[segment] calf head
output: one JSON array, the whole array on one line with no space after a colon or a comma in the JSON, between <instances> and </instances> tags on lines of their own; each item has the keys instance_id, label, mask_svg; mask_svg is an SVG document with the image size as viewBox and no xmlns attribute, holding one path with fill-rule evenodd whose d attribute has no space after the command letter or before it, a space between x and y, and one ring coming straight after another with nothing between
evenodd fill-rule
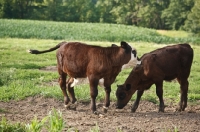
<instances>
[{"instance_id":1,"label":"calf head","mask_svg":"<svg viewBox=\"0 0 200 132\"><path fill-rule=\"evenodd\" d=\"M137 91L140 85L140 83L142 79L141 79L143 75L143 66L142 66L138 64L131 72L123 85L119 85L118 84L116 93L117 101L116 107L117 109L121 109L125 106L126 106L129 101L134 93L135 93L136 89Z\"/></svg>"},{"instance_id":2,"label":"calf head","mask_svg":"<svg viewBox=\"0 0 200 132\"><path fill-rule=\"evenodd\" d=\"M127 43L123 41L121 43L121 47L125 49L127 54L128 53L130 52L131 49L131 60L137 59L137 51L133 48ZM112 46L113 46L113 45L112 44Z\"/></svg>"},{"instance_id":3,"label":"calf head","mask_svg":"<svg viewBox=\"0 0 200 132\"><path fill-rule=\"evenodd\" d=\"M128 43L127 43L123 41L121 43L121 47L127 50L126 51L128 54L129 52L130 47L131 49L131 58L129 62L128 61L129 64L130 65L126 64L128 65L124 64L122 67L122 69L123 69L127 67L129 67L129 65L131 66L135 66L136 64L140 64L141 62L137 56L137 50L134 48L129 46ZM111 47L120 47L115 44L112 44Z\"/></svg>"},{"instance_id":4,"label":"calf head","mask_svg":"<svg viewBox=\"0 0 200 132\"><path fill-rule=\"evenodd\" d=\"M118 84L116 93L117 101L116 107L117 109L121 109L125 106L126 106L129 101L134 93L135 93L135 91L140 89L143 88L144 71L143 68L142 64L137 64L137 66L133 68L133 70L131 72L123 85L119 85Z\"/></svg>"},{"instance_id":5,"label":"calf head","mask_svg":"<svg viewBox=\"0 0 200 132\"><path fill-rule=\"evenodd\" d=\"M118 87L116 92L117 102L116 108L118 109L122 109L125 105L126 107L127 102L128 103L132 96L131 91L130 93L131 88L131 84L128 84L124 85L120 85L116 86Z\"/></svg>"}]
</instances>

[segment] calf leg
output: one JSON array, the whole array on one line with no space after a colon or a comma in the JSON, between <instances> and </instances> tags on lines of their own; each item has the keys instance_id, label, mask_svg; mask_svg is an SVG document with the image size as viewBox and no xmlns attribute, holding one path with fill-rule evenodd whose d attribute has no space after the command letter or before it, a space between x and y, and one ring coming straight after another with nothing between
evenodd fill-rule
<instances>
[{"instance_id":1,"label":"calf leg","mask_svg":"<svg viewBox=\"0 0 200 132\"><path fill-rule=\"evenodd\" d=\"M178 81L180 85L180 89L181 95L179 104L179 108L178 111L184 111L187 106L187 102L188 88L189 83L187 79L181 79L183 80L179 79L178 80Z\"/></svg>"},{"instance_id":2,"label":"calf leg","mask_svg":"<svg viewBox=\"0 0 200 132\"><path fill-rule=\"evenodd\" d=\"M160 104L159 107L159 112L164 112L164 107L165 109L164 105L163 96L163 82L159 82L161 83L156 83L156 93L159 99Z\"/></svg>"},{"instance_id":3,"label":"calf leg","mask_svg":"<svg viewBox=\"0 0 200 132\"><path fill-rule=\"evenodd\" d=\"M107 87L105 89L106 96L105 99L105 106L103 107L104 109L104 113L106 113L108 108L110 105L110 98L111 86Z\"/></svg>"},{"instance_id":4,"label":"calf leg","mask_svg":"<svg viewBox=\"0 0 200 132\"><path fill-rule=\"evenodd\" d=\"M91 76L89 77L87 78L89 78L90 88L91 103L91 109L94 114L96 114L96 98L98 94L98 88L97 90L98 83L98 79L96 79Z\"/></svg>"},{"instance_id":5,"label":"calf leg","mask_svg":"<svg viewBox=\"0 0 200 132\"><path fill-rule=\"evenodd\" d=\"M74 89L74 87L71 87L71 85L73 82L73 77L72 79L71 77L67 79L67 89L70 97L71 103L75 103L77 100L75 96Z\"/></svg>"},{"instance_id":6,"label":"calf leg","mask_svg":"<svg viewBox=\"0 0 200 132\"><path fill-rule=\"evenodd\" d=\"M70 100L66 91L66 73L62 72L59 72L60 76L59 81L60 87L63 93L64 97L64 104L66 108Z\"/></svg>"},{"instance_id":7,"label":"calf leg","mask_svg":"<svg viewBox=\"0 0 200 132\"><path fill-rule=\"evenodd\" d=\"M138 90L137 93L136 101L134 103L131 109L131 112L135 112L138 107L142 94L143 96L144 90Z\"/></svg>"}]
</instances>

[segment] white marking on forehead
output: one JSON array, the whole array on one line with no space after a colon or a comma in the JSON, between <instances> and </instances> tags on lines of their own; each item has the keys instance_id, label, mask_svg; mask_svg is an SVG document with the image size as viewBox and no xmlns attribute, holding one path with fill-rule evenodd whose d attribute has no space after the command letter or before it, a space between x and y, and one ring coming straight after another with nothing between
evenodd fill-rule
<instances>
[{"instance_id":1,"label":"white marking on forehead","mask_svg":"<svg viewBox=\"0 0 200 132\"><path fill-rule=\"evenodd\" d=\"M131 57L130 61L133 60L137 60L137 54L136 49L132 47L131 46L132 50L131 53ZM136 55L134 55L133 51L135 51L136 53Z\"/></svg>"},{"instance_id":2,"label":"white marking on forehead","mask_svg":"<svg viewBox=\"0 0 200 132\"><path fill-rule=\"evenodd\" d=\"M137 61L137 52L136 54L136 58L135 56L132 52L132 51L136 49L132 47L130 48L132 48L131 54L131 58L128 63L123 65L121 70L125 69L126 67L130 67L130 64L132 68L133 67L137 64L138 59Z\"/></svg>"},{"instance_id":3,"label":"white marking on forehead","mask_svg":"<svg viewBox=\"0 0 200 132\"><path fill-rule=\"evenodd\" d=\"M137 51L136 54L136 58L132 52L131 56L131 60L128 62L135 61L136 61L136 64L140 65L141 63L142 62L137 59ZM136 49L132 47L132 51L135 50L136 50Z\"/></svg>"},{"instance_id":4,"label":"white marking on forehead","mask_svg":"<svg viewBox=\"0 0 200 132\"><path fill-rule=\"evenodd\" d=\"M131 53L131 57L130 61L137 60L137 55L136 53L136 58L133 53Z\"/></svg>"}]
</instances>

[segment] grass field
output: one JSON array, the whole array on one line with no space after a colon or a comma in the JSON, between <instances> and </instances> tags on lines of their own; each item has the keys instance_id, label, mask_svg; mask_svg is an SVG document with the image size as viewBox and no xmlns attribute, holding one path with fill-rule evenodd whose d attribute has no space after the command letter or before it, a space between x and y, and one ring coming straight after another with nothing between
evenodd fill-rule
<instances>
[{"instance_id":1,"label":"grass field","mask_svg":"<svg viewBox=\"0 0 200 132\"><path fill-rule=\"evenodd\" d=\"M49 40L27 39L19 39L5 38L0 40L0 59L1 57L0 66L1 66L0 73L1 73L0 80L0 100L3 101L16 100L23 99L29 96L40 95L50 97L54 97L60 99L64 99L60 89L58 85L51 86L49 84L52 80L57 81L58 77L58 72L44 71L38 70L41 68L47 66L55 66L56 64L55 52L39 55L33 55L26 52L26 50L33 48L38 49L46 49L55 45L61 41L59 40ZM196 100L200 100L200 76L199 74L200 70L199 65L200 61L198 59L200 56L199 52L200 48L199 46L192 45L195 54L190 77L189 80L190 84L189 93L189 101L196 104ZM176 82L164 82L164 98L175 103L179 101L179 84ZM154 49L165 46L164 44L144 43L138 43L132 42L131 45L135 47L138 51L139 56ZM86 85L80 85L75 88L76 97L80 100L90 100L89 91L89 86L85 84ZM111 99L116 101L115 93L117 83L118 84L122 84L125 80L129 73L131 69L127 69L120 73L112 87ZM151 101L157 103L158 100L156 95L154 85L152 89L145 92L143 99ZM111 44L110 42L87 42L85 43L97 45L107 46ZM105 94L103 89L99 88L98 100L102 100ZM134 100L135 96L134 94L133 98Z\"/></svg>"},{"instance_id":2,"label":"grass field","mask_svg":"<svg viewBox=\"0 0 200 132\"><path fill-rule=\"evenodd\" d=\"M114 43L118 44L122 40L126 41L136 48L139 56L170 43L190 42L194 50L194 59L190 76L189 101L193 102L200 99L199 82L200 84L200 75L198 74L200 70L199 65L200 61L197 59L200 57L199 52L199 47L198 38L191 37L187 32L179 31L172 31L156 30L123 25L90 23L70 23L58 22L42 21L20 20L16 20L0 19L0 72L1 73L0 80L0 100L4 101L23 99L29 96L33 96L39 94L43 96L54 97L62 99L62 94L59 86L52 86L48 85L49 82L57 80L58 76L58 72L49 72L38 70L41 68L47 66L55 66L56 64L55 52L39 55L32 55L26 52L26 50L35 48L36 49L46 49L55 45L63 40L70 41L80 41L95 45L108 46ZM164 83L164 97L177 101L180 99L176 97L179 95L179 87L178 83ZM120 73L112 87L111 100L116 100L115 94L116 86L118 84L122 84L128 75L131 69L127 69ZM76 90L77 98L84 100L89 100L89 90L88 85L80 85ZM143 98L152 101L157 102L157 98L155 92L155 87L145 93ZM104 91L100 88L98 99L100 100L104 98Z\"/></svg>"},{"instance_id":3,"label":"grass field","mask_svg":"<svg viewBox=\"0 0 200 132\"><path fill-rule=\"evenodd\" d=\"M60 40L73 41L77 40L88 41L118 42L123 40L130 42L150 42L160 44L181 43L185 43L185 42L189 43L198 44L200 43L200 39L189 35L189 34L185 32L169 31L171 32L158 31L151 29L144 28L133 26L129 26L117 24L111 24L89 23L80 23L58 22L44 21L22 20L0 19L0 38L4 38L8 37L15 38L24 38L28 39L32 38L39 39L49 39Z\"/></svg>"}]
</instances>

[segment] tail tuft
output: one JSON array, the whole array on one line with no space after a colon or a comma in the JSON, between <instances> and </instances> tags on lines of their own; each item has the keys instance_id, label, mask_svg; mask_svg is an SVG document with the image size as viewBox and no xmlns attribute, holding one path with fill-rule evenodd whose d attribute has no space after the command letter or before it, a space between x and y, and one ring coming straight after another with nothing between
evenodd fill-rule
<instances>
[{"instance_id":1,"label":"tail tuft","mask_svg":"<svg viewBox=\"0 0 200 132\"><path fill-rule=\"evenodd\" d=\"M28 52L32 54L37 54L41 53L37 50L33 50L31 49L26 52Z\"/></svg>"}]
</instances>

